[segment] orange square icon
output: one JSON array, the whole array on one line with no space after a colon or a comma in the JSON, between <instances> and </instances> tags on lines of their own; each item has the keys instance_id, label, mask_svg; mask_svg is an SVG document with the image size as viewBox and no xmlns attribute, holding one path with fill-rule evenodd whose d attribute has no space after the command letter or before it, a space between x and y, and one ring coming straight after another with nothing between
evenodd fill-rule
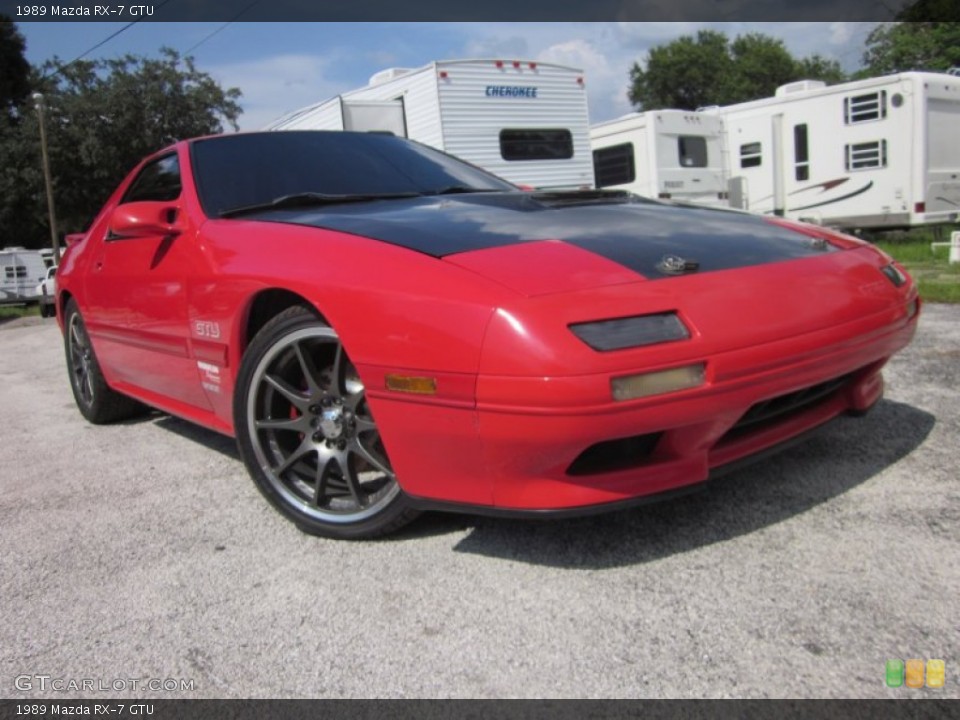
<instances>
[{"instance_id":1,"label":"orange square icon","mask_svg":"<svg viewBox=\"0 0 960 720\"><path fill-rule=\"evenodd\" d=\"M924 664L923 660L917 659L907 659L905 666L905 686L912 688L921 688L924 684Z\"/></svg>"},{"instance_id":2,"label":"orange square icon","mask_svg":"<svg viewBox=\"0 0 960 720\"><path fill-rule=\"evenodd\" d=\"M934 688L940 688L944 687L945 681L945 661L938 659L932 659L927 661L926 671L927 687Z\"/></svg>"}]
</instances>

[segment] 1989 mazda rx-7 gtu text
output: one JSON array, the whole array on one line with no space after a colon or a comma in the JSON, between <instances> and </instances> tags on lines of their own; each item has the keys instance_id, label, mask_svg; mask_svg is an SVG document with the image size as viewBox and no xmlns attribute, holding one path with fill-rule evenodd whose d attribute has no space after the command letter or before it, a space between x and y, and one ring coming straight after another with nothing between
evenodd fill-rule
<instances>
[{"instance_id":1,"label":"1989 mazda rx-7 gtu text","mask_svg":"<svg viewBox=\"0 0 960 720\"><path fill-rule=\"evenodd\" d=\"M889 257L861 241L821 228L740 213L672 206L610 191L526 192L442 153L393 136L339 132L273 132L217 136L178 143L141 163L114 193L82 239L69 246L58 272L58 317L64 332L69 377L81 413L95 424L121 418L149 405L236 437L242 458L259 489L282 512L307 531L338 537L374 536L396 529L425 508L507 512L584 512L702 483L711 471L779 445L845 412L864 412L881 397L883 363L911 340L920 306L914 283Z\"/></svg>"}]
</instances>

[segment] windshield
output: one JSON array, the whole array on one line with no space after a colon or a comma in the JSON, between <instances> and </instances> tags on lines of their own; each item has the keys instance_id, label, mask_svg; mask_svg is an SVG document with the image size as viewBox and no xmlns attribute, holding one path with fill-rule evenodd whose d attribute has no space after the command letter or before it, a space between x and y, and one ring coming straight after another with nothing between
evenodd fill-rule
<instances>
[{"instance_id":1,"label":"windshield","mask_svg":"<svg viewBox=\"0 0 960 720\"><path fill-rule=\"evenodd\" d=\"M230 211L265 206L285 198L307 195L374 199L378 196L404 196L450 192L514 191L514 186L482 170L426 146L390 135L331 131L275 131L269 132L229 135L195 141L191 147L195 179L201 203L208 217L218 217Z\"/></svg>"}]
</instances>

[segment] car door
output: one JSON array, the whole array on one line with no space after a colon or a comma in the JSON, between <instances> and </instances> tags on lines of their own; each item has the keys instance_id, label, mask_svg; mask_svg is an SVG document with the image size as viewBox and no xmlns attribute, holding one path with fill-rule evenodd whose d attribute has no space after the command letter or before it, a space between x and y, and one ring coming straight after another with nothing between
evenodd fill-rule
<instances>
[{"instance_id":1,"label":"car door","mask_svg":"<svg viewBox=\"0 0 960 720\"><path fill-rule=\"evenodd\" d=\"M210 407L200 383L196 362L191 356L188 326L187 285L191 272L201 261L195 233L184 223L185 231L179 234L133 235L118 234L107 228L95 256L87 285L87 324L100 360L113 383L122 391L125 384L146 392L152 403L169 406L169 400L206 409ZM164 203L171 222L184 210L181 200L182 187L178 154L172 152L145 164L121 199L118 208L125 204L147 201Z\"/></svg>"}]
</instances>

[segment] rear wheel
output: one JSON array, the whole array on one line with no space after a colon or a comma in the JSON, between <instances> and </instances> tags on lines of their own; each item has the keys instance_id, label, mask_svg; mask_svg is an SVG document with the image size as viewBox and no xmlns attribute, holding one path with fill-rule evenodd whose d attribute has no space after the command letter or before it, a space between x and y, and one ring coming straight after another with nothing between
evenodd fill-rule
<instances>
[{"instance_id":1,"label":"rear wheel","mask_svg":"<svg viewBox=\"0 0 960 720\"><path fill-rule=\"evenodd\" d=\"M250 344L240 370L234 404L234 419L239 449L254 482L271 503L306 532L338 538L360 538L380 536L398 529L418 516L402 493L368 404L363 385L336 332L307 309L299 306L284 311L265 325Z\"/></svg>"},{"instance_id":2,"label":"rear wheel","mask_svg":"<svg viewBox=\"0 0 960 720\"><path fill-rule=\"evenodd\" d=\"M69 379L78 409L87 420L95 424L105 424L142 414L146 409L142 404L111 389L107 384L102 373L76 302L72 299L67 302L64 311L65 339L65 350Z\"/></svg>"}]
</instances>

